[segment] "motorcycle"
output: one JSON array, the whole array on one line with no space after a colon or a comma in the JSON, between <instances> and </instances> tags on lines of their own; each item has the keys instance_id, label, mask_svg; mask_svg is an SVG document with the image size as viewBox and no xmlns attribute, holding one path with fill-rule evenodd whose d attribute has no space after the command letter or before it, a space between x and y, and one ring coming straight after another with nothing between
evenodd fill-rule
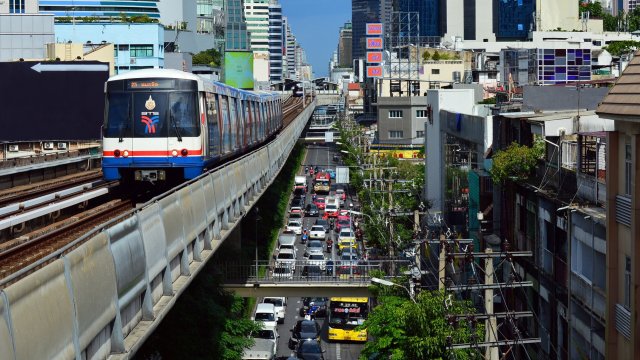
<instances>
[{"instance_id":1,"label":"motorcycle","mask_svg":"<svg viewBox=\"0 0 640 360\"><path fill-rule=\"evenodd\" d=\"M333 239L330 238L326 240L327 247L326 251L329 253L333 252L332 251L333 243Z\"/></svg>"}]
</instances>

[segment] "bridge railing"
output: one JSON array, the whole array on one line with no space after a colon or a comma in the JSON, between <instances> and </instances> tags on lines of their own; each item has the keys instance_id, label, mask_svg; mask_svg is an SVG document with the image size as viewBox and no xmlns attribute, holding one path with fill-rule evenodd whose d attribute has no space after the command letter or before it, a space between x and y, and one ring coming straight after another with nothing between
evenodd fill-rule
<instances>
[{"instance_id":1,"label":"bridge railing","mask_svg":"<svg viewBox=\"0 0 640 360\"><path fill-rule=\"evenodd\" d=\"M369 283L371 277L396 277L401 275L412 266L408 260L377 260L373 261L357 260L340 260L324 262L320 260L308 260L282 261L270 260L272 261L236 262L222 262L216 264L219 279L225 284L274 283L290 284L299 283L352 283L356 282Z\"/></svg>"}]
</instances>

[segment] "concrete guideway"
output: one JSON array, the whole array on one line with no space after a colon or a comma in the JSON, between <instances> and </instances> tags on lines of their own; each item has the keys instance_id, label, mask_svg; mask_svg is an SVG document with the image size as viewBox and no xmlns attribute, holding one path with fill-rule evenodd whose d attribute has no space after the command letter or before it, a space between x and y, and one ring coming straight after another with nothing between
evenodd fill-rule
<instances>
[{"instance_id":1,"label":"concrete guideway","mask_svg":"<svg viewBox=\"0 0 640 360\"><path fill-rule=\"evenodd\" d=\"M316 102L312 102L300 115L269 144L151 201L111 223L102 225L65 248L23 270L0 281L0 359L40 359L61 358L130 359L172 307L176 301L220 245L238 225L243 217L277 176L311 115Z\"/></svg>"}]
</instances>

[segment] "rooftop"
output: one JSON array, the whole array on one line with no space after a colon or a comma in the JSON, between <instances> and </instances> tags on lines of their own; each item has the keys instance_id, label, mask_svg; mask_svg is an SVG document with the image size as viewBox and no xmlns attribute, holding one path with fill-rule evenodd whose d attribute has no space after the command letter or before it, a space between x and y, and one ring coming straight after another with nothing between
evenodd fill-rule
<instances>
[{"instance_id":1,"label":"rooftop","mask_svg":"<svg viewBox=\"0 0 640 360\"><path fill-rule=\"evenodd\" d=\"M640 51L638 51L628 65L622 74L598 107L596 111L599 115L607 117L622 117L624 118L640 116ZM640 121L640 118L633 121Z\"/></svg>"}]
</instances>

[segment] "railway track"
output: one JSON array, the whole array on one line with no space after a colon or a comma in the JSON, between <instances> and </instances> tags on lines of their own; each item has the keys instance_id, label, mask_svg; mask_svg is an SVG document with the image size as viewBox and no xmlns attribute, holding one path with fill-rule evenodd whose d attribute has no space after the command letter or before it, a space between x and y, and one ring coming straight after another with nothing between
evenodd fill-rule
<instances>
[{"instance_id":1,"label":"railway track","mask_svg":"<svg viewBox=\"0 0 640 360\"><path fill-rule=\"evenodd\" d=\"M99 181L102 179L102 171L98 170L90 171L80 174L76 174L34 184L15 187L6 190L0 191L0 208L4 207L13 203L18 203L33 199L44 195L76 186L83 183Z\"/></svg>"},{"instance_id":2,"label":"railway track","mask_svg":"<svg viewBox=\"0 0 640 360\"><path fill-rule=\"evenodd\" d=\"M94 228L120 215L133 209L134 205L130 200L114 200L87 211L74 217L71 222L57 227L52 224L53 229L35 238L18 244L3 251L0 251L0 279L7 277L30 265L63 248ZM72 251L73 247L65 249L65 252ZM9 283L4 283L3 286L8 287ZM40 267L46 265L46 263L42 263ZM51 261L56 260L53 257ZM34 272L37 268L32 269Z\"/></svg>"}]
</instances>

